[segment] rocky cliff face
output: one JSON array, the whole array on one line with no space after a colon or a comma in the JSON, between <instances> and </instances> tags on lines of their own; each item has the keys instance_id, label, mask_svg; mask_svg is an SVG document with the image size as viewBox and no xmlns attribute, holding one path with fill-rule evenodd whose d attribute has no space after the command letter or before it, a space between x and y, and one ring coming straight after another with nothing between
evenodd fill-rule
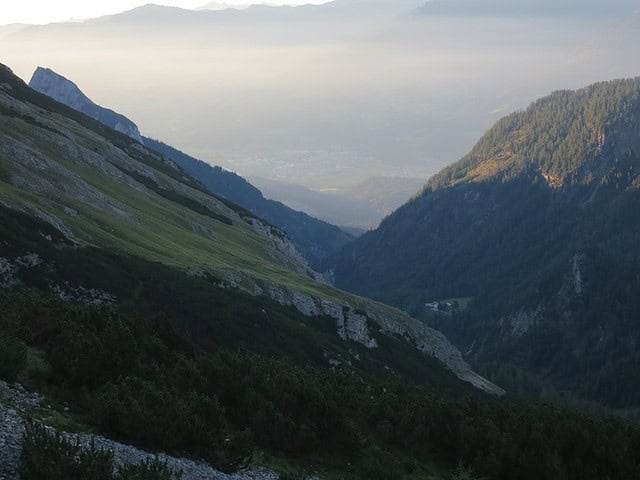
<instances>
[{"instance_id":1,"label":"rocky cliff face","mask_svg":"<svg viewBox=\"0 0 640 480\"><path fill-rule=\"evenodd\" d=\"M386 335L403 341L429 356L435 358L445 365L460 379L483 391L495 395L503 395L505 391L472 370L458 349L440 332L410 317L401 311L364 298L353 296L339 300L317 295L312 295L270 282L258 282L234 273L226 275L222 287L240 288L253 295L264 295L281 304L294 307L305 316L314 317L326 316L334 319L336 331L342 340L356 342L371 350L379 347L375 337L375 333Z\"/></svg>"},{"instance_id":2,"label":"rocky cliff face","mask_svg":"<svg viewBox=\"0 0 640 480\"><path fill-rule=\"evenodd\" d=\"M97 105L86 96L75 83L60 75L48 68L38 67L34 73L29 84L30 87L37 91L53 98L59 102L67 105L109 126L115 130L137 140L139 143L144 143L139 130L136 124L124 116L106 108Z\"/></svg>"}]
</instances>

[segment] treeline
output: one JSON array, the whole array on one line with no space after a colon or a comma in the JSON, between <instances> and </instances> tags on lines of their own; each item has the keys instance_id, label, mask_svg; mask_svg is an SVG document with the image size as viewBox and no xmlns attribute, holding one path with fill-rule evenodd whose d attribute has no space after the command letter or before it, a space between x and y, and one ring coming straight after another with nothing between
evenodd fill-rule
<instances>
[{"instance_id":1,"label":"treeline","mask_svg":"<svg viewBox=\"0 0 640 480\"><path fill-rule=\"evenodd\" d=\"M67 402L93 426L105 434L142 447L203 458L228 471L247 464L256 448L303 462L310 455L340 462L346 474L365 479L396 479L408 475L424 464L453 470L460 462L478 475L491 479L572 479L589 480L638 478L640 471L640 429L614 417L592 417L549 406L526 406L506 400L446 397L425 386L390 380L382 381L351 373L298 365L288 361L242 351L221 350L208 355L192 344L167 318L123 315L113 309L65 303L30 290L0 294L0 331L24 360L12 375ZM34 371L22 352L42 352L47 366Z\"/></svg>"}]
</instances>

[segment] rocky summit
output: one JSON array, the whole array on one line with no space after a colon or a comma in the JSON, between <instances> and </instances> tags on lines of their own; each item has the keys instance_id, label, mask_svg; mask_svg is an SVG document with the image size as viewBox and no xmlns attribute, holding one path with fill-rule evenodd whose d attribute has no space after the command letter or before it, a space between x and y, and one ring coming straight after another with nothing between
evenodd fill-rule
<instances>
[{"instance_id":1,"label":"rocky summit","mask_svg":"<svg viewBox=\"0 0 640 480\"><path fill-rule=\"evenodd\" d=\"M76 84L59 74L50 69L42 67L38 67L35 71L29 83L31 88L75 109L140 142L144 143L137 125L126 117L111 110L100 106L96 104L85 95Z\"/></svg>"}]
</instances>

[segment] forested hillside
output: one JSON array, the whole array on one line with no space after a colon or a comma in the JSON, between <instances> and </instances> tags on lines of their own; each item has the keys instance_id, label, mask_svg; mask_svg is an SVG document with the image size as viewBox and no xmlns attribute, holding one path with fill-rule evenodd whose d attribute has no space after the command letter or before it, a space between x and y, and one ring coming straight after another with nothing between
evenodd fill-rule
<instances>
[{"instance_id":1,"label":"forested hillside","mask_svg":"<svg viewBox=\"0 0 640 480\"><path fill-rule=\"evenodd\" d=\"M535 382L536 395L572 395L618 408L640 407L640 391L636 387L636 341L640 336L636 322L640 309L638 267L640 228L637 218L640 195L640 78L601 83L575 92L559 91L498 122L464 158L431 179L421 193L385 220L378 230L367 234L345 248L331 264L338 285L409 310L445 331L478 366L485 365L488 373L507 382L507 388L528 389L521 383ZM425 303L454 301L465 306L434 313Z\"/></svg>"}]
</instances>

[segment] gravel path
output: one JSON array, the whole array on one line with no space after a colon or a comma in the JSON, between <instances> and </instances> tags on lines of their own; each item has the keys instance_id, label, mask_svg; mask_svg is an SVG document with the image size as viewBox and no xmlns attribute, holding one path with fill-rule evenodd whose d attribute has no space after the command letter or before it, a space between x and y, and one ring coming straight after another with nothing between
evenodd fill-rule
<instances>
[{"instance_id":1,"label":"gravel path","mask_svg":"<svg viewBox=\"0 0 640 480\"><path fill-rule=\"evenodd\" d=\"M26 392L20 385L9 385L4 382L0 381L0 480L14 480L19 479L16 470L20 454L25 421L19 412L24 408L38 406L41 400L40 396ZM218 471L206 464L197 462L187 459L160 454L156 457L167 464L170 468L183 471L183 480L278 480L278 475L268 469L255 469L251 471L230 475ZM154 459L156 455L136 448L118 443L98 435L63 433L65 437L84 446L94 444L96 447L113 452L115 465L139 463L145 460Z\"/></svg>"}]
</instances>

